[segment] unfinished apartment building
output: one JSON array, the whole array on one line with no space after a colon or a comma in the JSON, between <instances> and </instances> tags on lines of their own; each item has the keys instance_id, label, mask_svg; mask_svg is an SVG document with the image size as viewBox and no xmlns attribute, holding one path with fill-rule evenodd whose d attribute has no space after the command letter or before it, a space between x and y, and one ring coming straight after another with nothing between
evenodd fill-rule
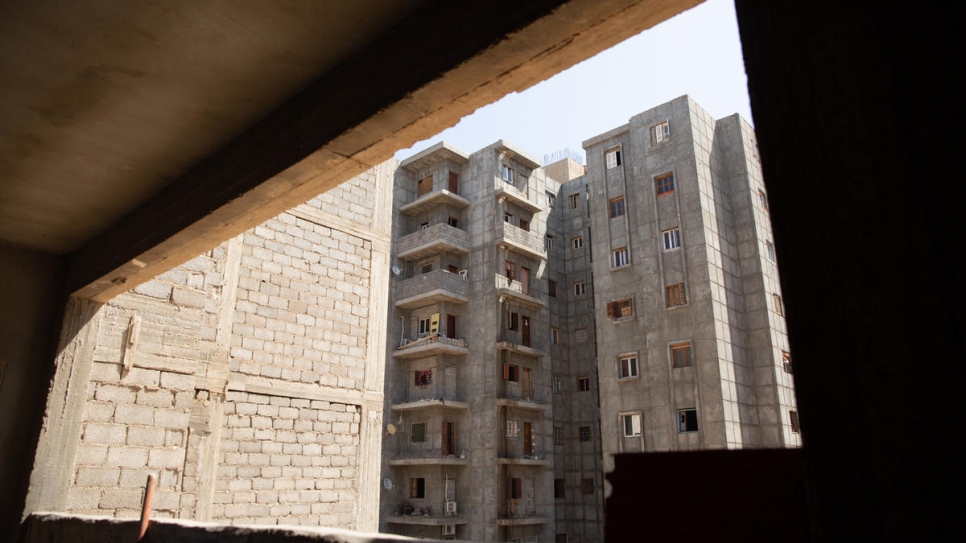
<instances>
[{"instance_id":1,"label":"unfinished apartment building","mask_svg":"<svg viewBox=\"0 0 966 543\"><path fill-rule=\"evenodd\" d=\"M613 467L612 454L624 452L799 446L800 441L778 274L753 128L736 115L716 121L686 96L635 116L629 124L585 141L587 171L569 158L542 168L527 154L502 141L469 155L443 142L403 161L396 175L392 255L393 271L386 379L387 436L384 442L381 529L410 536L499 541L601 541L604 473Z\"/></svg>"},{"instance_id":2,"label":"unfinished apartment building","mask_svg":"<svg viewBox=\"0 0 966 543\"><path fill-rule=\"evenodd\" d=\"M386 377L386 418L388 431L384 441L381 529L409 536L496 541L565 541L569 532L572 541L599 541L603 529L597 399L594 370L592 293L589 251L570 252L562 234L565 224L585 225L587 208L569 209L559 199L561 181L583 173L583 167L569 161L558 164L550 177L530 155L501 140L470 155L443 142L403 161L396 173L392 248L393 268Z\"/></svg>"},{"instance_id":3,"label":"unfinished apartment building","mask_svg":"<svg viewBox=\"0 0 966 543\"><path fill-rule=\"evenodd\" d=\"M148 473L158 474L152 516L241 524L316 525L376 531L379 475L391 191L395 160L391 160L117 297L93 312L69 306L59 365L73 369L58 374L53 390L67 390L63 416L44 427L50 449L38 456L51 459L35 466L29 499L55 511L137 518Z\"/></svg>"},{"instance_id":4,"label":"unfinished apartment building","mask_svg":"<svg viewBox=\"0 0 966 543\"><path fill-rule=\"evenodd\" d=\"M592 260L596 304L597 354L601 403L601 435L605 472L613 469L613 454L623 452L785 447L801 445L783 306L768 209L753 128L736 114L717 121L685 95L631 118L629 123L583 142L587 155L591 226L593 230Z\"/></svg>"}]
</instances>

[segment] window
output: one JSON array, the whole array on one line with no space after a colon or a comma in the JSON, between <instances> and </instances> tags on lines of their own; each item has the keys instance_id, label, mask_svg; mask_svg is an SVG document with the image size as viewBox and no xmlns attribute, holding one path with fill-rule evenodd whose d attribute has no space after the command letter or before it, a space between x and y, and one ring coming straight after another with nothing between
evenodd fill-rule
<instances>
[{"instance_id":1,"label":"window","mask_svg":"<svg viewBox=\"0 0 966 543\"><path fill-rule=\"evenodd\" d=\"M625 379L638 377L638 362L636 354L631 355L623 355L618 358L619 366L619 371L618 375L620 379Z\"/></svg>"},{"instance_id":2,"label":"window","mask_svg":"<svg viewBox=\"0 0 966 543\"><path fill-rule=\"evenodd\" d=\"M691 353L691 343L682 343L680 344L675 344L670 346L670 351L673 368L680 368L692 366Z\"/></svg>"},{"instance_id":3,"label":"window","mask_svg":"<svg viewBox=\"0 0 966 543\"><path fill-rule=\"evenodd\" d=\"M621 157L621 151L616 149L615 150L609 151L605 153L605 158L606 168L609 169L614 168L622 164Z\"/></svg>"},{"instance_id":4,"label":"window","mask_svg":"<svg viewBox=\"0 0 966 543\"><path fill-rule=\"evenodd\" d=\"M673 228L662 232L664 250L667 251L679 248L681 245L679 228Z\"/></svg>"},{"instance_id":5,"label":"window","mask_svg":"<svg viewBox=\"0 0 966 543\"><path fill-rule=\"evenodd\" d=\"M612 199L609 202L610 214L610 218L614 218L625 215L625 210L624 197L620 196Z\"/></svg>"},{"instance_id":6,"label":"window","mask_svg":"<svg viewBox=\"0 0 966 543\"><path fill-rule=\"evenodd\" d=\"M574 282L574 296L580 296L586 294L586 287L584 281Z\"/></svg>"},{"instance_id":7,"label":"window","mask_svg":"<svg viewBox=\"0 0 966 543\"><path fill-rule=\"evenodd\" d=\"M684 283L678 283L680 284L671 285L666 288L667 307L673 307L687 304L687 302Z\"/></svg>"},{"instance_id":8,"label":"window","mask_svg":"<svg viewBox=\"0 0 966 543\"><path fill-rule=\"evenodd\" d=\"M522 480L519 478L512 478L510 481L510 499L522 499Z\"/></svg>"},{"instance_id":9,"label":"window","mask_svg":"<svg viewBox=\"0 0 966 543\"><path fill-rule=\"evenodd\" d=\"M520 371L519 370L519 366L504 363L504 379L511 382L519 382Z\"/></svg>"},{"instance_id":10,"label":"window","mask_svg":"<svg viewBox=\"0 0 966 543\"><path fill-rule=\"evenodd\" d=\"M450 193L456 194L458 193L459 179L459 175L455 172L450 171L448 174L448 189Z\"/></svg>"},{"instance_id":11,"label":"window","mask_svg":"<svg viewBox=\"0 0 966 543\"><path fill-rule=\"evenodd\" d=\"M555 327L550 327L550 341L551 345L559 345L559 334L560 336L559 328Z\"/></svg>"},{"instance_id":12,"label":"window","mask_svg":"<svg viewBox=\"0 0 966 543\"><path fill-rule=\"evenodd\" d=\"M669 124L667 120L652 127L651 132L652 144L654 145L664 143L668 141L670 137Z\"/></svg>"},{"instance_id":13,"label":"window","mask_svg":"<svg viewBox=\"0 0 966 543\"><path fill-rule=\"evenodd\" d=\"M594 495L595 491L593 478L581 478L581 495Z\"/></svg>"},{"instance_id":14,"label":"window","mask_svg":"<svg viewBox=\"0 0 966 543\"><path fill-rule=\"evenodd\" d=\"M414 384L421 387L426 386L432 384L432 370L416 370L414 373Z\"/></svg>"},{"instance_id":15,"label":"window","mask_svg":"<svg viewBox=\"0 0 966 543\"><path fill-rule=\"evenodd\" d=\"M553 441L554 445L558 445L559 446L563 445L563 428L560 426L554 426L553 431Z\"/></svg>"},{"instance_id":16,"label":"window","mask_svg":"<svg viewBox=\"0 0 966 543\"><path fill-rule=\"evenodd\" d=\"M629 298L619 300L610 302L607 305L607 314L608 318L617 319L633 316L633 307L632 300Z\"/></svg>"},{"instance_id":17,"label":"window","mask_svg":"<svg viewBox=\"0 0 966 543\"><path fill-rule=\"evenodd\" d=\"M425 499L425 478L410 478L410 498L419 499Z\"/></svg>"},{"instance_id":18,"label":"window","mask_svg":"<svg viewBox=\"0 0 966 543\"><path fill-rule=\"evenodd\" d=\"M590 380L589 376L581 376L577 378L577 387L580 392L590 391Z\"/></svg>"},{"instance_id":19,"label":"window","mask_svg":"<svg viewBox=\"0 0 966 543\"><path fill-rule=\"evenodd\" d=\"M552 393L556 394L560 394L562 391L562 382L559 376L551 376L551 383Z\"/></svg>"},{"instance_id":20,"label":"window","mask_svg":"<svg viewBox=\"0 0 966 543\"><path fill-rule=\"evenodd\" d=\"M553 543L568 543L568 538L567 534L561 534L559 533L555 535L555 542Z\"/></svg>"},{"instance_id":21,"label":"window","mask_svg":"<svg viewBox=\"0 0 966 543\"><path fill-rule=\"evenodd\" d=\"M510 261L506 261L505 270L506 275L507 279L511 281L515 280L515 264Z\"/></svg>"},{"instance_id":22,"label":"window","mask_svg":"<svg viewBox=\"0 0 966 543\"><path fill-rule=\"evenodd\" d=\"M677 415L677 429L678 433L689 433L698 431L698 422L696 409L691 408L689 409L678 410Z\"/></svg>"},{"instance_id":23,"label":"window","mask_svg":"<svg viewBox=\"0 0 966 543\"><path fill-rule=\"evenodd\" d=\"M519 431L519 426L518 421L512 420L506 421L506 436L509 437L514 438L518 437Z\"/></svg>"},{"instance_id":24,"label":"window","mask_svg":"<svg viewBox=\"0 0 966 543\"><path fill-rule=\"evenodd\" d=\"M507 324L507 328L510 330L519 330L519 314L515 312L511 312L508 319Z\"/></svg>"},{"instance_id":25,"label":"window","mask_svg":"<svg viewBox=\"0 0 966 543\"><path fill-rule=\"evenodd\" d=\"M581 236L577 236L572 239L572 248L576 251L582 249L583 245L582 238Z\"/></svg>"},{"instance_id":26,"label":"window","mask_svg":"<svg viewBox=\"0 0 966 543\"><path fill-rule=\"evenodd\" d=\"M777 293L773 295L773 300L775 311L777 315L782 316L783 314L783 305L781 297Z\"/></svg>"},{"instance_id":27,"label":"window","mask_svg":"<svg viewBox=\"0 0 966 543\"><path fill-rule=\"evenodd\" d=\"M762 189L758 189L758 198L760 207L767 212L769 211L768 202L766 194Z\"/></svg>"},{"instance_id":28,"label":"window","mask_svg":"<svg viewBox=\"0 0 966 543\"><path fill-rule=\"evenodd\" d=\"M421 273L424 274L429 273L433 270L433 265L431 264L426 264L421 267Z\"/></svg>"},{"instance_id":29,"label":"window","mask_svg":"<svg viewBox=\"0 0 966 543\"><path fill-rule=\"evenodd\" d=\"M430 225L429 221L421 223L420 228L422 230L428 229Z\"/></svg>"},{"instance_id":30,"label":"window","mask_svg":"<svg viewBox=\"0 0 966 543\"><path fill-rule=\"evenodd\" d=\"M790 353L785 351L781 351L782 361L783 365L783 369L786 373L793 374L792 367L792 363Z\"/></svg>"},{"instance_id":31,"label":"window","mask_svg":"<svg viewBox=\"0 0 966 543\"><path fill-rule=\"evenodd\" d=\"M411 442L417 443L418 442L426 442L426 423L413 423L411 427Z\"/></svg>"},{"instance_id":32,"label":"window","mask_svg":"<svg viewBox=\"0 0 966 543\"><path fill-rule=\"evenodd\" d=\"M657 196L660 197L674 192L674 182L672 174L668 173L655 178Z\"/></svg>"},{"instance_id":33,"label":"window","mask_svg":"<svg viewBox=\"0 0 966 543\"><path fill-rule=\"evenodd\" d=\"M526 231L529 231L529 221L521 218L519 221L519 228Z\"/></svg>"},{"instance_id":34,"label":"window","mask_svg":"<svg viewBox=\"0 0 966 543\"><path fill-rule=\"evenodd\" d=\"M449 216L447 222L449 226L456 228L458 228L458 222L459 224L458 218L450 216Z\"/></svg>"},{"instance_id":35,"label":"window","mask_svg":"<svg viewBox=\"0 0 966 543\"><path fill-rule=\"evenodd\" d=\"M577 209L580 204L580 193L574 194L568 196L569 202L569 209Z\"/></svg>"},{"instance_id":36,"label":"window","mask_svg":"<svg viewBox=\"0 0 966 543\"><path fill-rule=\"evenodd\" d=\"M614 268L617 268L629 265L629 253L627 247L623 247L617 249L613 251L612 255L613 255L612 263Z\"/></svg>"},{"instance_id":37,"label":"window","mask_svg":"<svg viewBox=\"0 0 966 543\"><path fill-rule=\"evenodd\" d=\"M774 262L776 261L775 249L773 243L769 241L765 241L766 252L766 256L769 261Z\"/></svg>"},{"instance_id":38,"label":"window","mask_svg":"<svg viewBox=\"0 0 966 543\"><path fill-rule=\"evenodd\" d=\"M418 320L418 332L420 335L429 333L431 325L431 320L432 319L428 318Z\"/></svg>"},{"instance_id":39,"label":"window","mask_svg":"<svg viewBox=\"0 0 966 543\"><path fill-rule=\"evenodd\" d=\"M509 183L513 183L514 179L514 170L507 165L503 163L501 170L501 176L503 180Z\"/></svg>"},{"instance_id":40,"label":"window","mask_svg":"<svg viewBox=\"0 0 966 543\"><path fill-rule=\"evenodd\" d=\"M554 479L554 499L561 499L565 498L565 479Z\"/></svg>"},{"instance_id":41,"label":"window","mask_svg":"<svg viewBox=\"0 0 966 543\"><path fill-rule=\"evenodd\" d=\"M625 413L620 415L622 429L623 429L623 437L633 437L640 436L642 432L641 419L641 415L638 413Z\"/></svg>"},{"instance_id":42,"label":"window","mask_svg":"<svg viewBox=\"0 0 966 543\"><path fill-rule=\"evenodd\" d=\"M587 442L591 441L591 430L590 426L579 426L579 440L582 442Z\"/></svg>"},{"instance_id":43,"label":"window","mask_svg":"<svg viewBox=\"0 0 966 543\"><path fill-rule=\"evenodd\" d=\"M554 236L548 235L547 235L545 239L545 244L547 251L553 251L555 248L556 240Z\"/></svg>"},{"instance_id":44,"label":"window","mask_svg":"<svg viewBox=\"0 0 966 543\"><path fill-rule=\"evenodd\" d=\"M550 297L557 297L558 282L554 280L548 280L548 293Z\"/></svg>"},{"instance_id":45,"label":"window","mask_svg":"<svg viewBox=\"0 0 966 543\"><path fill-rule=\"evenodd\" d=\"M579 328L575 330L574 337L574 342L578 344L585 343L587 340L587 336L588 336L586 328Z\"/></svg>"},{"instance_id":46,"label":"window","mask_svg":"<svg viewBox=\"0 0 966 543\"><path fill-rule=\"evenodd\" d=\"M548 192L546 194L546 199L547 207L551 209L555 207L555 195L552 194Z\"/></svg>"},{"instance_id":47,"label":"window","mask_svg":"<svg viewBox=\"0 0 966 543\"><path fill-rule=\"evenodd\" d=\"M509 213L505 213L504 218L505 222L511 224L513 224L513 215Z\"/></svg>"},{"instance_id":48,"label":"window","mask_svg":"<svg viewBox=\"0 0 966 543\"><path fill-rule=\"evenodd\" d=\"M797 411L793 410L790 410L789 413L791 429L793 433L800 433L799 419Z\"/></svg>"}]
</instances>

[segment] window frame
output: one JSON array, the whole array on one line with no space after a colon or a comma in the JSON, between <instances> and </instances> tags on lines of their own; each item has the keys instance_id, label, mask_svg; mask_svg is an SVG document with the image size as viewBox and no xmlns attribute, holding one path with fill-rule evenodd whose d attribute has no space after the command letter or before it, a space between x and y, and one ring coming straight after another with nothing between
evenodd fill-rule
<instances>
[{"instance_id":1,"label":"window frame","mask_svg":"<svg viewBox=\"0 0 966 543\"><path fill-rule=\"evenodd\" d=\"M799 416L797 410L789 409L789 420L792 432L798 434L800 433L800 421Z\"/></svg>"},{"instance_id":2,"label":"window frame","mask_svg":"<svg viewBox=\"0 0 966 543\"><path fill-rule=\"evenodd\" d=\"M621 429L621 434L623 438L636 437L641 437L643 434L643 423L641 411L633 411L631 412L623 412L619 413L619 422ZM628 421L630 421L631 433L628 433ZM636 419L636 433L634 433L634 422Z\"/></svg>"},{"instance_id":3,"label":"window frame","mask_svg":"<svg viewBox=\"0 0 966 543\"><path fill-rule=\"evenodd\" d=\"M696 408L686 408L677 410L676 425L678 435L679 434L684 434L695 433L699 431L699 426ZM694 417L690 417L691 413ZM691 426L693 421L693 429Z\"/></svg>"},{"instance_id":4,"label":"window frame","mask_svg":"<svg viewBox=\"0 0 966 543\"><path fill-rule=\"evenodd\" d=\"M635 315L634 304L633 297L626 297L608 302L606 307L607 313L607 317L615 321L619 321L632 319Z\"/></svg>"},{"instance_id":5,"label":"window frame","mask_svg":"<svg viewBox=\"0 0 966 543\"><path fill-rule=\"evenodd\" d=\"M545 192L546 196L546 201L548 209L553 209L555 206L555 195L549 192Z\"/></svg>"},{"instance_id":6,"label":"window frame","mask_svg":"<svg viewBox=\"0 0 966 543\"><path fill-rule=\"evenodd\" d=\"M651 138L652 146L662 145L668 143L671 139L669 124L669 118L652 126L650 131L651 133Z\"/></svg>"},{"instance_id":7,"label":"window frame","mask_svg":"<svg viewBox=\"0 0 966 543\"><path fill-rule=\"evenodd\" d=\"M410 443L423 443L427 442L427 432L426 434L427 424L422 421L420 422L413 422L410 427ZM416 439L417 435L416 427L421 427L421 434L420 432L421 439Z\"/></svg>"},{"instance_id":8,"label":"window frame","mask_svg":"<svg viewBox=\"0 0 966 543\"><path fill-rule=\"evenodd\" d=\"M553 445L556 446L564 446L564 441L563 426L554 426L552 435Z\"/></svg>"},{"instance_id":9,"label":"window frame","mask_svg":"<svg viewBox=\"0 0 966 543\"><path fill-rule=\"evenodd\" d=\"M622 154L620 148L613 148L604 152L605 164L605 169L612 169L622 165Z\"/></svg>"},{"instance_id":10,"label":"window frame","mask_svg":"<svg viewBox=\"0 0 966 543\"><path fill-rule=\"evenodd\" d=\"M687 293L684 282L671 285L665 286L666 306L667 309L671 309L687 305L688 303Z\"/></svg>"},{"instance_id":11,"label":"window frame","mask_svg":"<svg viewBox=\"0 0 966 543\"><path fill-rule=\"evenodd\" d=\"M774 308L775 313L779 316L784 316L784 310L782 298L779 293L772 293Z\"/></svg>"},{"instance_id":12,"label":"window frame","mask_svg":"<svg viewBox=\"0 0 966 543\"><path fill-rule=\"evenodd\" d=\"M573 210L579 209L581 202L580 193L576 193L568 195L568 209Z\"/></svg>"},{"instance_id":13,"label":"window frame","mask_svg":"<svg viewBox=\"0 0 966 543\"><path fill-rule=\"evenodd\" d=\"M552 326L549 328L550 342L551 345L560 345L560 328Z\"/></svg>"},{"instance_id":14,"label":"window frame","mask_svg":"<svg viewBox=\"0 0 966 543\"><path fill-rule=\"evenodd\" d=\"M625 215L626 209L624 196L622 195L610 199L608 203L609 203L609 215L611 219L617 218Z\"/></svg>"},{"instance_id":15,"label":"window frame","mask_svg":"<svg viewBox=\"0 0 966 543\"><path fill-rule=\"evenodd\" d=\"M520 366L516 364L504 363L504 380L510 382L520 382Z\"/></svg>"},{"instance_id":16,"label":"window frame","mask_svg":"<svg viewBox=\"0 0 966 543\"><path fill-rule=\"evenodd\" d=\"M519 420L506 420L506 437L509 438L514 438L514 439L519 437Z\"/></svg>"},{"instance_id":17,"label":"window frame","mask_svg":"<svg viewBox=\"0 0 966 543\"><path fill-rule=\"evenodd\" d=\"M576 386L578 392L589 392L591 389L591 382L589 374L584 376L579 376L576 378L577 388Z\"/></svg>"},{"instance_id":18,"label":"window frame","mask_svg":"<svg viewBox=\"0 0 966 543\"><path fill-rule=\"evenodd\" d=\"M582 296L586 294L586 283L583 281L577 281L573 283L574 291L574 296Z\"/></svg>"},{"instance_id":19,"label":"window frame","mask_svg":"<svg viewBox=\"0 0 966 543\"><path fill-rule=\"evenodd\" d=\"M429 386L433 384L433 370L431 367L430 369L420 370L414 370L414 386L424 387Z\"/></svg>"},{"instance_id":20,"label":"window frame","mask_svg":"<svg viewBox=\"0 0 966 543\"><path fill-rule=\"evenodd\" d=\"M563 380L558 376L551 376L551 388L552 394L562 394L562 384Z\"/></svg>"},{"instance_id":21,"label":"window frame","mask_svg":"<svg viewBox=\"0 0 966 543\"><path fill-rule=\"evenodd\" d=\"M508 183L513 184L515 175L514 169L507 164L503 163L501 166L501 176L502 180Z\"/></svg>"},{"instance_id":22,"label":"window frame","mask_svg":"<svg viewBox=\"0 0 966 543\"><path fill-rule=\"evenodd\" d=\"M554 298L558 297L558 282L552 279L548 279L548 296Z\"/></svg>"},{"instance_id":23,"label":"window frame","mask_svg":"<svg viewBox=\"0 0 966 543\"><path fill-rule=\"evenodd\" d=\"M571 239L571 245L573 251L578 251L583 249L583 243L582 236L576 236Z\"/></svg>"},{"instance_id":24,"label":"window frame","mask_svg":"<svg viewBox=\"0 0 966 543\"><path fill-rule=\"evenodd\" d=\"M545 236L545 247L547 251L554 251L556 244L556 237L549 234Z\"/></svg>"},{"instance_id":25,"label":"window frame","mask_svg":"<svg viewBox=\"0 0 966 543\"><path fill-rule=\"evenodd\" d=\"M630 266L630 261L629 250L627 246L623 246L612 250L612 256L611 265L612 269L618 269Z\"/></svg>"},{"instance_id":26,"label":"window frame","mask_svg":"<svg viewBox=\"0 0 966 543\"><path fill-rule=\"evenodd\" d=\"M663 245L663 251L668 252L682 248L681 245L680 227L674 227L669 229L662 231Z\"/></svg>"},{"instance_id":27,"label":"window frame","mask_svg":"<svg viewBox=\"0 0 966 543\"><path fill-rule=\"evenodd\" d=\"M410 499L426 499L426 487L425 478L420 477L418 478L410 478Z\"/></svg>"},{"instance_id":28,"label":"window frame","mask_svg":"<svg viewBox=\"0 0 966 543\"><path fill-rule=\"evenodd\" d=\"M678 342L669 344L669 355L672 369L689 367L693 366L693 353L692 344L689 340L688 342ZM685 364L679 364L679 358L678 353L683 353Z\"/></svg>"},{"instance_id":29,"label":"window frame","mask_svg":"<svg viewBox=\"0 0 966 543\"><path fill-rule=\"evenodd\" d=\"M618 380L625 380L636 379L640 377L638 356L636 352L632 353L627 353L617 356L617 362L618 366L617 371ZM627 366L627 370L625 373L625 361L628 362Z\"/></svg>"},{"instance_id":30,"label":"window frame","mask_svg":"<svg viewBox=\"0 0 966 543\"><path fill-rule=\"evenodd\" d=\"M659 198L675 193L674 178L673 173L668 173L662 174L654 177L656 196Z\"/></svg>"}]
</instances>

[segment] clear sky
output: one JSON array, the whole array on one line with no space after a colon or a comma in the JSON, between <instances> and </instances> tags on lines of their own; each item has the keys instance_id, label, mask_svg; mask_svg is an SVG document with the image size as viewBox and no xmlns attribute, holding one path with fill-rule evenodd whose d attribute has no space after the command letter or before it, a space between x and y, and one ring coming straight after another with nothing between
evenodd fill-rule
<instances>
[{"instance_id":1,"label":"clear sky","mask_svg":"<svg viewBox=\"0 0 966 543\"><path fill-rule=\"evenodd\" d=\"M464 118L455 126L396 154L401 160L442 140L471 153L502 138L542 160L545 155L568 148L583 155L582 141L626 123L634 115L687 93L712 116L719 118L736 113L752 121L733 0L708 0L702 4L520 93L514 93Z\"/></svg>"}]
</instances>

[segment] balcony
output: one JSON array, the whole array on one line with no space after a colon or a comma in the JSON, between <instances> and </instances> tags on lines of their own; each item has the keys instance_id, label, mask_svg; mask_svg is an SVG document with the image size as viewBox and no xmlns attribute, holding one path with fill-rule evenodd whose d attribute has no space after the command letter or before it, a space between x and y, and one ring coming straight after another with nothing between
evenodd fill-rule
<instances>
[{"instance_id":1,"label":"balcony","mask_svg":"<svg viewBox=\"0 0 966 543\"><path fill-rule=\"evenodd\" d=\"M510 408L543 412L548 411L551 407L550 403L535 399L527 399L508 397L497 398L496 402L497 406Z\"/></svg>"},{"instance_id":2,"label":"balcony","mask_svg":"<svg viewBox=\"0 0 966 543\"><path fill-rule=\"evenodd\" d=\"M441 222L401 237L397 242L396 251L399 258L409 260L415 260L446 252L451 252L463 255L469 252L470 245L468 233L460 229Z\"/></svg>"},{"instance_id":3,"label":"balcony","mask_svg":"<svg viewBox=\"0 0 966 543\"><path fill-rule=\"evenodd\" d=\"M531 307L547 307L547 301L543 300L541 294L535 287L532 279L526 290L520 281L514 280L509 280L506 276L499 274L495 274L495 286L498 295L509 297L518 302Z\"/></svg>"},{"instance_id":4,"label":"balcony","mask_svg":"<svg viewBox=\"0 0 966 543\"><path fill-rule=\"evenodd\" d=\"M391 404L391 410L400 412L436 408L440 408L462 410L467 410L469 405L465 402L442 398L433 398L424 400L412 401L401 403Z\"/></svg>"},{"instance_id":5,"label":"balcony","mask_svg":"<svg viewBox=\"0 0 966 543\"><path fill-rule=\"evenodd\" d=\"M450 524L455 525L468 523L467 518L462 516L430 515L412 514L414 515L393 515L388 517L387 522L391 524L402 524L419 525L440 526Z\"/></svg>"},{"instance_id":6,"label":"balcony","mask_svg":"<svg viewBox=\"0 0 966 543\"><path fill-rule=\"evenodd\" d=\"M500 245L510 250L521 253L532 258L540 259L544 258L546 254L544 245L545 241L543 236L539 235L535 232L522 229L505 221L503 224L503 235L498 237L497 242Z\"/></svg>"},{"instance_id":7,"label":"balcony","mask_svg":"<svg viewBox=\"0 0 966 543\"><path fill-rule=\"evenodd\" d=\"M442 205L447 205L461 209L469 206L470 202L461 196L444 189L439 189L430 192L419 197L414 201L404 205L399 208L400 212L406 215L416 215L433 209Z\"/></svg>"},{"instance_id":8,"label":"balcony","mask_svg":"<svg viewBox=\"0 0 966 543\"><path fill-rule=\"evenodd\" d=\"M468 459L452 455L445 456L437 455L424 455L420 454L411 456L406 456L404 452L402 455L395 457L389 459L389 466L419 466L438 465L459 466L468 465L469 461Z\"/></svg>"},{"instance_id":9,"label":"balcony","mask_svg":"<svg viewBox=\"0 0 966 543\"><path fill-rule=\"evenodd\" d=\"M497 342L496 348L499 350L506 350L515 353L535 357L545 357L549 354L538 345L533 343L529 346L524 345L510 341L508 338L504 338L504 340Z\"/></svg>"},{"instance_id":10,"label":"balcony","mask_svg":"<svg viewBox=\"0 0 966 543\"><path fill-rule=\"evenodd\" d=\"M414 340L404 340L405 344L393 351L393 357L399 359L407 359L446 354L457 355L466 355L468 352L468 342L463 338L447 338L438 334L434 334Z\"/></svg>"},{"instance_id":11,"label":"balcony","mask_svg":"<svg viewBox=\"0 0 966 543\"><path fill-rule=\"evenodd\" d=\"M503 464L519 466L551 466L551 461L543 457L543 455L538 454L533 456L513 457L497 457L497 464Z\"/></svg>"},{"instance_id":12,"label":"balcony","mask_svg":"<svg viewBox=\"0 0 966 543\"><path fill-rule=\"evenodd\" d=\"M497 524L500 526L516 526L529 525L546 524L552 522L552 518L537 516L524 516L522 517L501 517L497 519Z\"/></svg>"},{"instance_id":13,"label":"balcony","mask_svg":"<svg viewBox=\"0 0 966 543\"><path fill-rule=\"evenodd\" d=\"M463 276L441 269L436 270L397 282L394 287L395 307L402 309L411 309L441 302L445 302L465 304L469 301L469 284Z\"/></svg>"},{"instance_id":14,"label":"balcony","mask_svg":"<svg viewBox=\"0 0 966 543\"><path fill-rule=\"evenodd\" d=\"M530 200L527 189L522 190L498 177L494 179L495 194L497 198L502 198L509 202L532 213L536 213L543 211L543 207Z\"/></svg>"}]
</instances>

